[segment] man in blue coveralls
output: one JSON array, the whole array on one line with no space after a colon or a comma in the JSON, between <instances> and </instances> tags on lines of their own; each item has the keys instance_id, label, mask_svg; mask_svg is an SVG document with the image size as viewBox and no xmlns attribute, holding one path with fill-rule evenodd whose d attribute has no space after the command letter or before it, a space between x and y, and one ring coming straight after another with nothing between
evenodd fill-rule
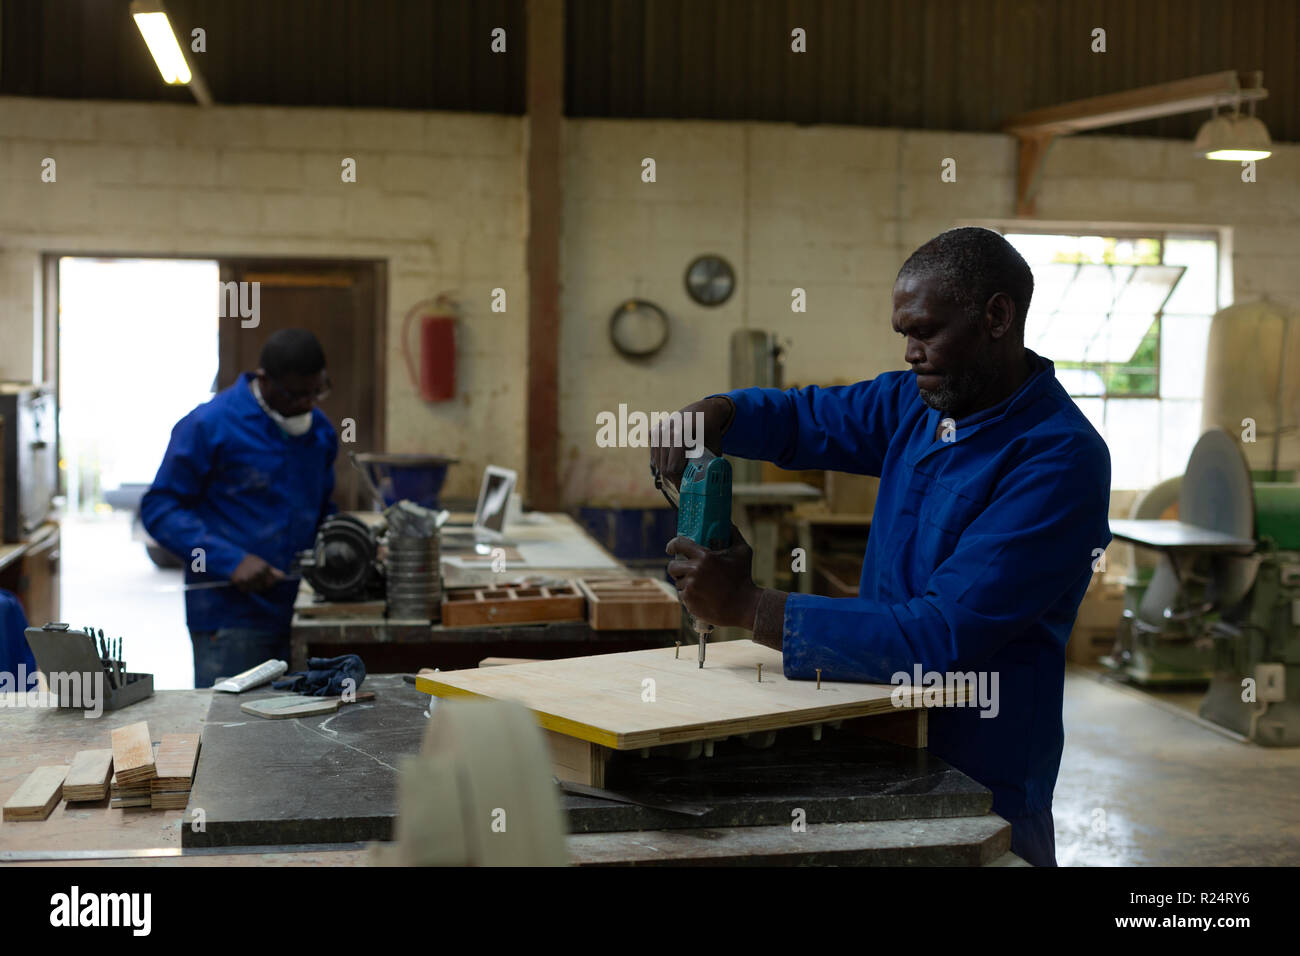
<instances>
[{"instance_id":1,"label":"man in blue coveralls","mask_svg":"<svg viewBox=\"0 0 1300 956\"><path fill-rule=\"evenodd\" d=\"M1032 273L1022 257L995 231L961 227L942 234L920 247L902 266L893 290L892 328L904 338L908 372L890 372L850 386L783 390L752 388L709 397L682 410L705 414L704 442L713 452L769 461L791 470L824 469L881 477L857 598L841 599L757 588L751 578L751 549L738 537L727 551L710 552L681 537L669 542L670 570L688 610L710 623L753 629L754 640L782 651L786 677L811 680L820 667L823 679L888 683L897 672L997 674L997 708L949 707L930 713L929 750L991 789L994 810L1012 824L1012 851L1034 865L1055 865L1052 800L1063 744L1064 649L1097 556L1107 546L1110 463L1107 446L1057 381L1052 362L1023 347L1024 324L1033 289ZM664 434L653 454L656 466L676 481L685 464L680 438Z\"/></svg>"},{"instance_id":2,"label":"man in blue coveralls","mask_svg":"<svg viewBox=\"0 0 1300 956\"><path fill-rule=\"evenodd\" d=\"M232 676L272 658L288 660L290 624L298 577L286 574L297 552L312 547L319 522L331 511L337 441L334 427L315 405L329 394L324 352L311 331L285 328L269 336L259 356L260 367L191 412L174 427L168 448L154 482L141 502L143 525L159 543L186 561L186 585L226 582L228 587L191 588L186 595L187 618L193 647L196 687L210 687L219 676Z\"/></svg>"}]
</instances>

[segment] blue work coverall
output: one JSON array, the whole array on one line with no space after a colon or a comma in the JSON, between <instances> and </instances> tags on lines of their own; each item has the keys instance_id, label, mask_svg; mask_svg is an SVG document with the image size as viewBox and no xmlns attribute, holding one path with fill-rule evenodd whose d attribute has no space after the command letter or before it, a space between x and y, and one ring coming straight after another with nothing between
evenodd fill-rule
<instances>
[{"instance_id":1,"label":"blue work coverall","mask_svg":"<svg viewBox=\"0 0 1300 956\"><path fill-rule=\"evenodd\" d=\"M916 664L922 672L998 674L997 716L980 717L993 707L939 708L929 714L929 750L992 790L994 811L1013 824L1013 850L1034 864L1055 864L1051 800L1063 747L1064 649L1095 562L1111 539L1108 522L1110 459L1105 443L1055 378L1053 363L1027 350L1034 369L1020 388L1001 404L956 421L945 442L939 432L942 415L922 402L912 372L891 372L851 386L786 390L750 388L727 393L737 410L722 440L723 452L796 470L823 469L881 477L857 599L790 594L785 605L783 628L784 675L792 679L812 679L820 667L823 679L888 683L901 671L914 683Z\"/></svg>"},{"instance_id":2,"label":"blue work coverall","mask_svg":"<svg viewBox=\"0 0 1300 956\"><path fill-rule=\"evenodd\" d=\"M0 671L14 675L16 681L20 665L31 680L31 685L15 686L17 693L26 693L35 686L34 676L37 671L34 657L25 635L28 622L21 604L15 594L0 588Z\"/></svg>"},{"instance_id":3,"label":"blue work coverall","mask_svg":"<svg viewBox=\"0 0 1300 956\"><path fill-rule=\"evenodd\" d=\"M142 522L151 536L185 562L186 585L227 581L246 554L253 554L288 574L298 551L312 548L318 523L331 512L337 439L334 427L319 409L313 409L311 430L297 438L284 432L260 406L250 388L251 373L244 373L236 383L190 413L175 426L163 462L141 505ZM273 657L287 660L289 631L298 584L296 577L261 593L244 593L233 587L190 589L186 594L187 619L194 647L196 687L210 686L217 676L231 676Z\"/></svg>"}]
</instances>

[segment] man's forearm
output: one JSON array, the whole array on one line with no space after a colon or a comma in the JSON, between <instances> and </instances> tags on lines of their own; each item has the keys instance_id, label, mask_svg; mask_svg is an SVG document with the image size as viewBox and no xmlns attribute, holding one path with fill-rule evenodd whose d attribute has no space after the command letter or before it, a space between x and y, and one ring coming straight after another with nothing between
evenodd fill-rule
<instances>
[{"instance_id":1,"label":"man's forearm","mask_svg":"<svg viewBox=\"0 0 1300 956\"><path fill-rule=\"evenodd\" d=\"M785 606L788 593L774 589L764 588L760 595L753 624L753 638L755 642L780 651L783 645Z\"/></svg>"},{"instance_id":2,"label":"man's forearm","mask_svg":"<svg viewBox=\"0 0 1300 956\"><path fill-rule=\"evenodd\" d=\"M194 512L175 501L151 500L142 510L142 522L145 528L156 541L183 561L188 566L193 568L197 561L199 568L228 579L245 555L244 549L209 532L203 520ZM197 548L199 555L193 553Z\"/></svg>"},{"instance_id":3,"label":"man's forearm","mask_svg":"<svg viewBox=\"0 0 1300 956\"><path fill-rule=\"evenodd\" d=\"M719 431L720 435L725 434L727 430L733 422L735 416L736 408L735 402L728 395L718 395L711 397L725 403L726 409L725 418L720 422Z\"/></svg>"}]
</instances>

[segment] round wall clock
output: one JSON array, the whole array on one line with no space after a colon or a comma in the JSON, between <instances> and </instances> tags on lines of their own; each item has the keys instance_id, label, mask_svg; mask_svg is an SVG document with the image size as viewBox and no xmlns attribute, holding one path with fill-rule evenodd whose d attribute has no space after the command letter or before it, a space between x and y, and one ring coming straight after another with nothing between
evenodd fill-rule
<instances>
[{"instance_id":1,"label":"round wall clock","mask_svg":"<svg viewBox=\"0 0 1300 956\"><path fill-rule=\"evenodd\" d=\"M735 275L730 263L719 255L707 254L698 257L691 262L687 269L685 276L686 289L693 300L702 305L709 306L717 306L723 303L732 295L735 285Z\"/></svg>"}]
</instances>

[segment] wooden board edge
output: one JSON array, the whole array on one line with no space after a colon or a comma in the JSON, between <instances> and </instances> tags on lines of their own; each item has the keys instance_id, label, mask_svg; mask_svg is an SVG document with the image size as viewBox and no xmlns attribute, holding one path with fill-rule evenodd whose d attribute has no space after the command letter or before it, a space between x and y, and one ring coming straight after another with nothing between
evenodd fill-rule
<instances>
[{"instance_id":1,"label":"wooden board edge","mask_svg":"<svg viewBox=\"0 0 1300 956\"><path fill-rule=\"evenodd\" d=\"M647 731L619 735L600 728L589 728L595 734L571 734L617 750L638 750L643 748L710 740L759 732L861 719L885 718L920 710L927 711L943 708L918 706L896 707L891 705L889 710L874 710L858 711L838 709L834 712L806 713L794 720L783 719L771 726L764 726L764 719L748 718L733 718L708 731L701 731L693 724L679 731ZM564 731L551 723L539 721L549 728ZM868 707L877 702L862 702L862 706ZM789 714L783 713L775 716L785 718Z\"/></svg>"},{"instance_id":2,"label":"wooden board edge","mask_svg":"<svg viewBox=\"0 0 1300 956\"><path fill-rule=\"evenodd\" d=\"M626 749L626 744L621 744L623 737L600 728L527 707L534 716L540 726L546 729L613 749ZM429 678L416 675L416 689L425 693L444 699L497 699Z\"/></svg>"}]
</instances>

